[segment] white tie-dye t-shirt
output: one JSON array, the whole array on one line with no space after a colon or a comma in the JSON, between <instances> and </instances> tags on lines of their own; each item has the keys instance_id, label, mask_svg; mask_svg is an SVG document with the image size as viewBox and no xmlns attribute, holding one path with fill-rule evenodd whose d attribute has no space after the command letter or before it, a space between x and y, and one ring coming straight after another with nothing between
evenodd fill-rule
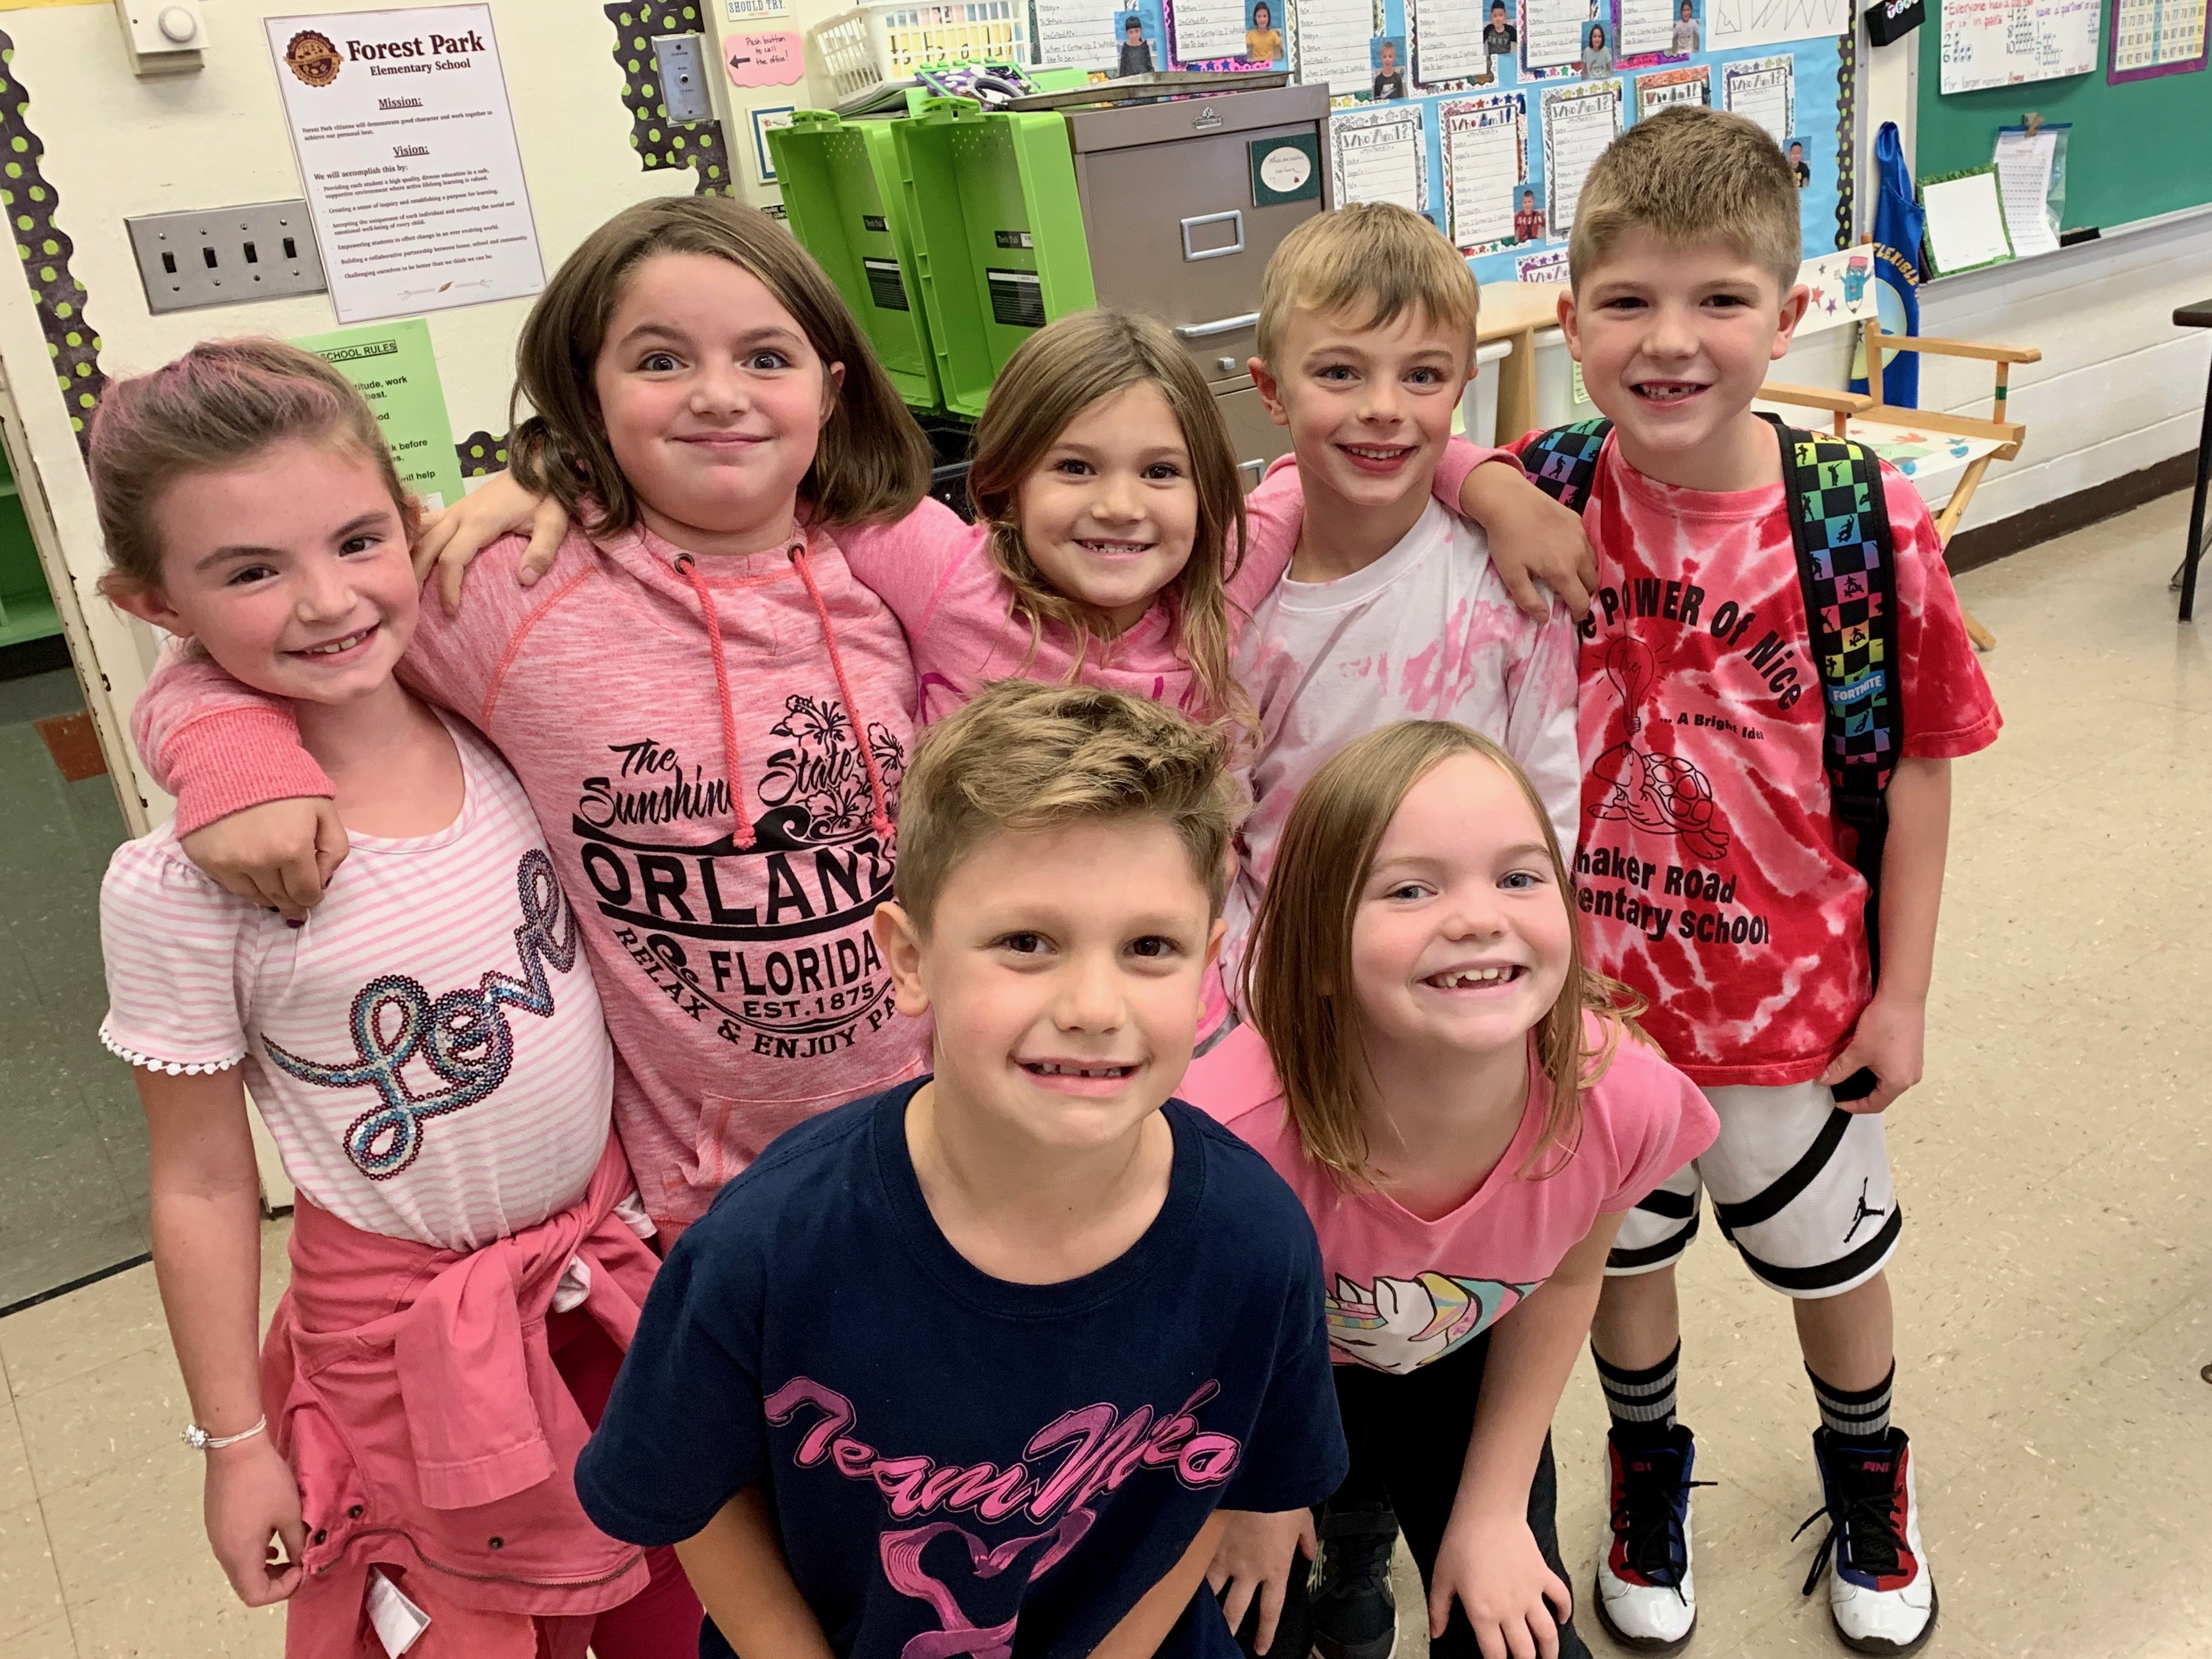
<instances>
[{"instance_id":1,"label":"white tie-dye t-shirt","mask_svg":"<svg viewBox=\"0 0 2212 1659\"><path fill-rule=\"evenodd\" d=\"M1231 992L1280 835L1299 788L1346 742L1405 719L1458 721L1498 742L1529 775L1566 849L1574 846L1581 769L1577 750L1576 630L1559 604L1541 624L1519 611L1492 565L1482 531L1432 500L1410 532L1372 565L1330 582L1310 583L1285 579L1258 605L1235 650L1234 672L1255 704L1260 733L1249 777L1255 805L1239 836L1240 872L1228 901L1222 973Z\"/></svg>"}]
</instances>

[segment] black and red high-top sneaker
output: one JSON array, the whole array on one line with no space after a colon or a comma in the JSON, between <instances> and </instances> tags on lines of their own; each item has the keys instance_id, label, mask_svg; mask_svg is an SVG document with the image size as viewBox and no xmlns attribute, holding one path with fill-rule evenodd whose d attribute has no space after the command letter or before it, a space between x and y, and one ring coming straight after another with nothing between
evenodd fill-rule
<instances>
[{"instance_id":1,"label":"black and red high-top sneaker","mask_svg":"<svg viewBox=\"0 0 2212 1659\"><path fill-rule=\"evenodd\" d=\"M1893 1426L1880 1440L1865 1443L1844 1440L1824 1427L1814 1431L1814 1448L1826 1501L1800 1531L1826 1516L1830 1525L1803 1590L1809 1596L1825 1570L1828 1573L1832 1618L1841 1640L1858 1652L1887 1656L1911 1654L1927 1641L1936 1621L1939 1603L1923 1547L1912 1458L1906 1435Z\"/></svg>"}]
</instances>

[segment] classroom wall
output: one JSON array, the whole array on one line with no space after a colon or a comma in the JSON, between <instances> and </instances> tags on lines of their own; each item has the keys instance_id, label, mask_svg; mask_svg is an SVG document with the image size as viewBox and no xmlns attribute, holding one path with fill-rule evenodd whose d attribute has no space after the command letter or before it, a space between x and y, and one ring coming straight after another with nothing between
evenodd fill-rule
<instances>
[{"instance_id":1,"label":"classroom wall","mask_svg":"<svg viewBox=\"0 0 2212 1659\"><path fill-rule=\"evenodd\" d=\"M1992 469L1963 520L1968 528L1996 521L2194 449L2206 388L2208 343L2203 331L2176 329L2170 319L2175 307L2212 294L2212 210L2198 210L2087 245L1932 283L1922 290L1922 333L2037 347L2044 361L2014 370L2010 409L2029 430L2020 457ZM1868 142L1884 119L1897 122L1911 155L1917 122L1919 38L1917 33L1888 47L1871 48L1862 111ZM1990 380L1987 364L1923 359L1922 406L1966 414L1987 414ZM2012 121L2039 105L2039 88L2033 84L2014 88ZM2075 145L2096 144L2095 133L2076 128ZM1863 226L1871 224L1871 194L1862 198ZM1786 379L1808 379L1792 366Z\"/></svg>"}]
</instances>

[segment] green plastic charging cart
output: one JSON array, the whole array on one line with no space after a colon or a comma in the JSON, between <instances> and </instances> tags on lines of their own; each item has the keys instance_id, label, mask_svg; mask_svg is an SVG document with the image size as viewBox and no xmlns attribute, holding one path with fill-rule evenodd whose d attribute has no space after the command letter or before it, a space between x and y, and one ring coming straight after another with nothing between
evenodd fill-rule
<instances>
[{"instance_id":1,"label":"green plastic charging cart","mask_svg":"<svg viewBox=\"0 0 2212 1659\"><path fill-rule=\"evenodd\" d=\"M823 112L799 112L787 126L770 130L768 137L790 229L827 272L849 303L902 399L920 410L933 411L941 406L936 356L916 296L916 260L893 144L894 118L844 120Z\"/></svg>"},{"instance_id":2,"label":"green plastic charging cart","mask_svg":"<svg viewBox=\"0 0 2212 1659\"><path fill-rule=\"evenodd\" d=\"M889 124L914 251L915 266L944 408L954 415L978 417L998 372L1018 347L1051 320L1097 305L1091 266L1066 119L1055 112L987 112L966 99L930 99L907 118Z\"/></svg>"}]
</instances>

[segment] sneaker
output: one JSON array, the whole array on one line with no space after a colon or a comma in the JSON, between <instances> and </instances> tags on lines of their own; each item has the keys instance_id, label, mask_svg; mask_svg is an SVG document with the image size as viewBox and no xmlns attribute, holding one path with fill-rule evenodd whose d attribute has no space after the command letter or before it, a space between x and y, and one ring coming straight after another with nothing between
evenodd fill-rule
<instances>
[{"instance_id":1,"label":"sneaker","mask_svg":"<svg viewBox=\"0 0 2212 1659\"><path fill-rule=\"evenodd\" d=\"M1597 1563L1595 1605L1601 1624L1617 1642L1640 1653L1670 1654L1687 1643L1697 1622L1690 1523L1690 1491L1713 1483L1691 1480L1695 1447L1691 1431L1680 1423L1662 1428L1613 1426L1607 1434L1611 1542Z\"/></svg>"},{"instance_id":2,"label":"sneaker","mask_svg":"<svg viewBox=\"0 0 2212 1659\"><path fill-rule=\"evenodd\" d=\"M1878 1443L1849 1443L1823 1427L1814 1432L1814 1446L1826 1502L1800 1529L1801 1533L1826 1516L1830 1526L1802 1591L1809 1596L1824 1571L1829 1571L1831 1616L1842 1642L1858 1652L1890 1656L1912 1654L1928 1640L1936 1621L1939 1603L1922 1544L1915 1480L1907 1437L1893 1426Z\"/></svg>"},{"instance_id":3,"label":"sneaker","mask_svg":"<svg viewBox=\"0 0 2212 1659\"><path fill-rule=\"evenodd\" d=\"M1389 1659L1396 1640L1396 1612L1390 1574L1397 1528L1395 1516L1385 1502L1324 1508L1318 1526L1321 1553L1315 1566L1310 1606L1314 1646L1324 1659Z\"/></svg>"}]
</instances>

